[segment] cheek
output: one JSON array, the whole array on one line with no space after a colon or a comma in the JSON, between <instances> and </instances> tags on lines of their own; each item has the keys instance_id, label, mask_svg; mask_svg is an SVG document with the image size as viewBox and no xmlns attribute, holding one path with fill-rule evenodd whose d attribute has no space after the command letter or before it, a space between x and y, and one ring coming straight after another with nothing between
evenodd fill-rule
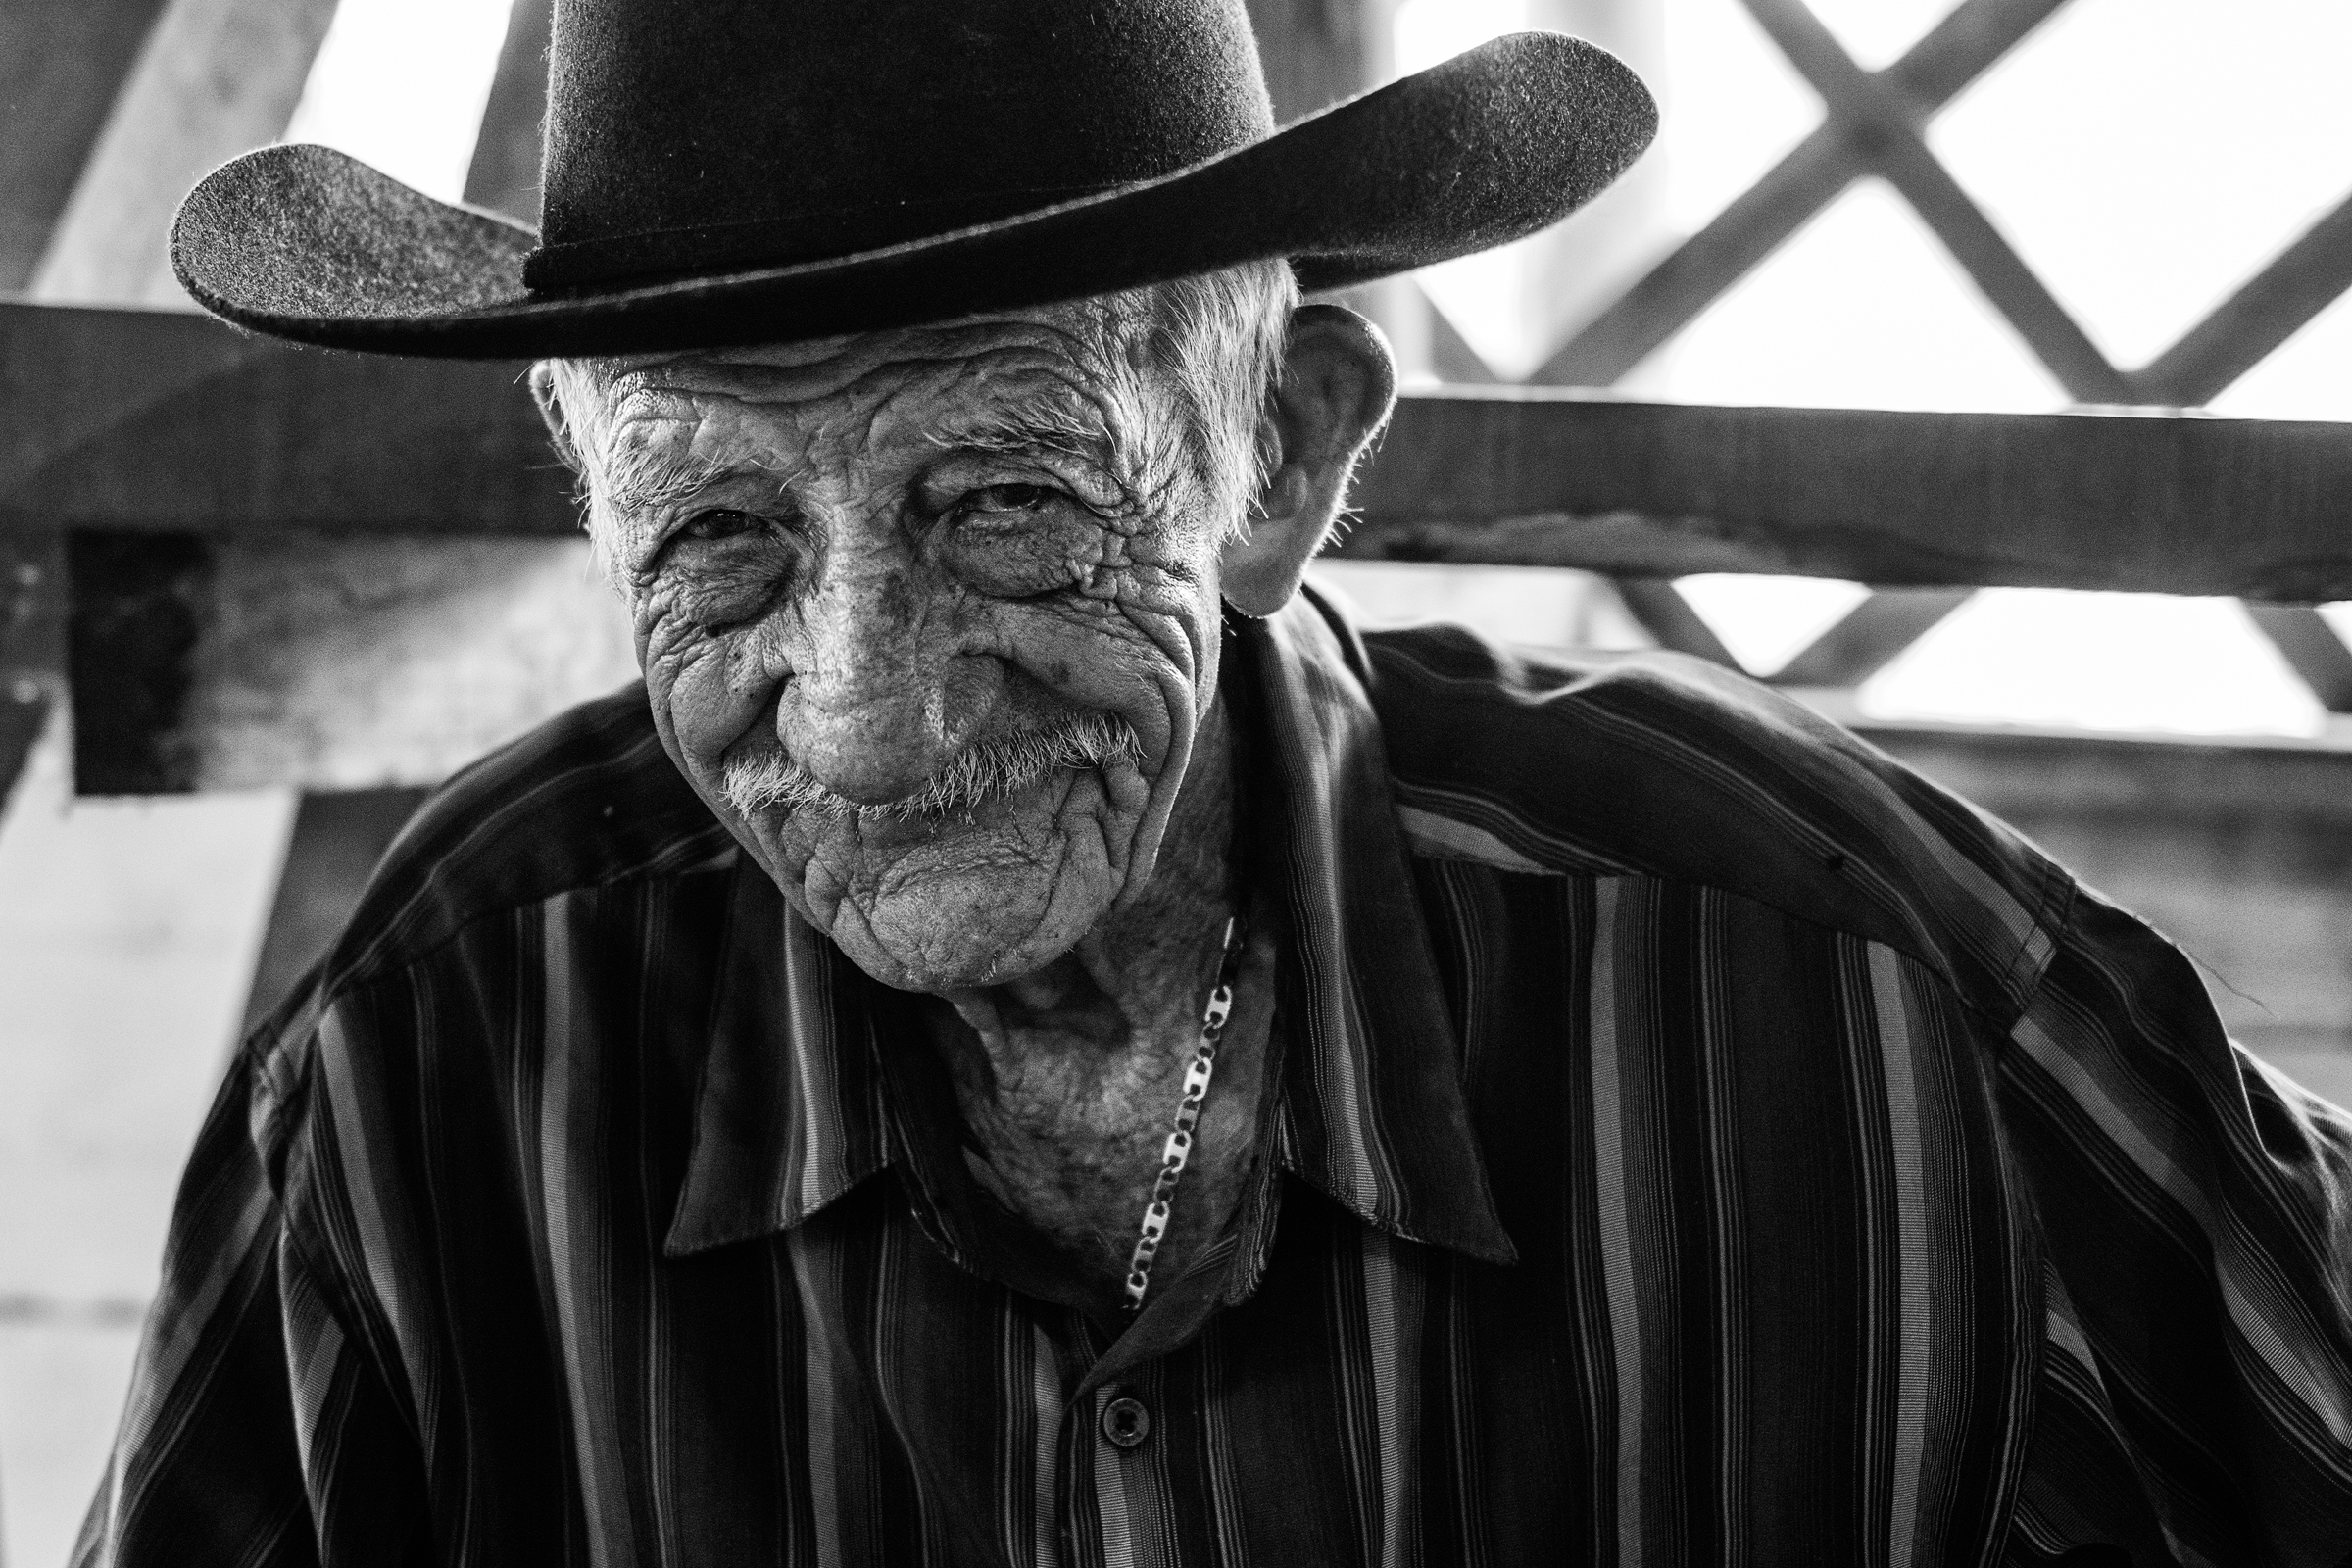
<instances>
[{"instance_id":1,"label":"cheek","mask_svg":"<svg viewBox=\"0 0 2352 1568\"><path fill-rule=\"evenodd\" d=\"M1213 673L1218 614L1200 584L1153 573L1135 573L1112 598L1069 595L997 608L994 640L1000 657L1054 695L1055 708L1114 713L1137 730L1147 775L1156 777L1172 745L1191 729Z\"/></svg>"},{"instance_id":2,"label":"cheek","mask_svg":"<svg viewBox=\"0 0 2352 1568\"><path fill-rule=\"evenodd\" d=\"M775 679L766 673L767 662L760 657L761 629L749 626L714 635L704 630L678 597L656 590L640 600L634 618L639 660L652 708L662 727L670 732L672 753L695 780L714 785L723 754L756 724L772 700Z\"/></svg>"}]
</instances>

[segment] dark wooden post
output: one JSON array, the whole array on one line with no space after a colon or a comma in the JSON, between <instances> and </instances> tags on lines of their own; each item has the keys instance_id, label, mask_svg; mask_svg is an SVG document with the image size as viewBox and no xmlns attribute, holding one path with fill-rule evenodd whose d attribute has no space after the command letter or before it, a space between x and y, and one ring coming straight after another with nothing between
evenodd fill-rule
<instances>
[{"instance_id":1,"label":"dark wooden post","mask_svg":"<svg viewBox=\"0 0 2352 1568\"><path fill-rule=\"evenodd\" d=\"M52 711L64 704L63 648L66 585L55 535L45 533L0 534L0 808L2 811Z\"/></svg>"},{"instance_id":2,"label":"dark wooden post","mask_svg":"<svg viewBox=\"0 0 2352 1568\"><path fill-rule=\"evenodd\" d=\"M0 9L0 101L9 111L0 121L0 292L21 292L31 281L127 77L132 76L166 0L15 0ZM64 572L57 534L0 516L0 810L5 805L52 711L63 703ZM42 443L24 424L0 430L0 492L24 460L39 456ZM36 367L0 368L0 378L33 387L46 373Z\"/></svg>"}]
</instances>

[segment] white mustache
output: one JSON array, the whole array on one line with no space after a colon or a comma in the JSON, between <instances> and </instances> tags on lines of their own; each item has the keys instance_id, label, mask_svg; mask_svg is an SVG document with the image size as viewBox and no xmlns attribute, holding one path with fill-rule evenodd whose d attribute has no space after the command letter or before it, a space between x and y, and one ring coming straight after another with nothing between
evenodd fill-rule
<instances>
[{"instance_id":1,"label":"white mustache","mask_svg":"<svg viewBox=\"0 0 2352 1568\"><path fill-rule=\"evenodd\" d=\"M908 822L965 814L990 801L1022 792L1059 770L1093 769L1114 760L1135 760L1140 755L1140 742L1127 722L1109 715L1088 714L1010 736L972 742L919 789L894 801L867 806L835 793L781 751L728 759L721 769L721 794L738 812L747 816L777 808L828 817Z\"/></svg>"}]
</instances>

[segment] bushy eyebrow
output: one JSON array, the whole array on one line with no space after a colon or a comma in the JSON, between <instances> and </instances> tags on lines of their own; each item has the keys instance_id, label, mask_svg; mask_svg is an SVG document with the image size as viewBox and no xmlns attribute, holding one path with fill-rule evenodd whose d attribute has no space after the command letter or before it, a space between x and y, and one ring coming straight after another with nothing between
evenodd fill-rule
<instances>
[{"instance_id":1,"label":"bushy eyebrow","mask_svg":"<svg viewBox=\"0 0 2352 1568\"><path fill-rule=\"evenodd\" d=\"M943 450L1018 455L1051 454L1083 461L1108 474L1116 474L1120 444L1115 431L1104 421L1057 402L1045 401L948 418L927 432L927 441Z\"/></svg>"},{"instance_id":2,"label":"bushy eyebrow","mask_svg":"<svg viewBox=\"0 0 2352 1568\"><path fill-rule=\"evenodd\" d=\"M781 470L755 458L740 458L722 463L693 452L680 453L650 447L628 449L611 461L600 477L606 501L623 513L639 514L672 505L719 482L752 474L774 479Z\"/></svg>"}]
</instances>

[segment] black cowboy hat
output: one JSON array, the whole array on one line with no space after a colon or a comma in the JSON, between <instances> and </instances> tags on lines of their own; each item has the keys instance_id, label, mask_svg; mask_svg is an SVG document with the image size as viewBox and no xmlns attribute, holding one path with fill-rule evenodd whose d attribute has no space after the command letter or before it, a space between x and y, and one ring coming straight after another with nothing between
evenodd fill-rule
<instances>
[{"instance_id":1,"label":"black cowboy hat","mask_svg":"<svg viewBox=\"0 0 2352 1568\"><path fill-rule=\"evenodd\" d=\"M1289 257L1306 290L1343 287L1494 246L1557 221L1610 182L1651 139L1656 109L1638 77L1604 50L1560 34L1515 34L1276 130L1242 0L557 0L545 137L543 232L428 197L347 156L314 145L270 146L231 161L199 183L176 215L171 245L178 278L204 307L248 328L318 344L401 354L486 358L624 353L836 335L1130 288L1262 258Z\"/></svg>"}]
</instances>

